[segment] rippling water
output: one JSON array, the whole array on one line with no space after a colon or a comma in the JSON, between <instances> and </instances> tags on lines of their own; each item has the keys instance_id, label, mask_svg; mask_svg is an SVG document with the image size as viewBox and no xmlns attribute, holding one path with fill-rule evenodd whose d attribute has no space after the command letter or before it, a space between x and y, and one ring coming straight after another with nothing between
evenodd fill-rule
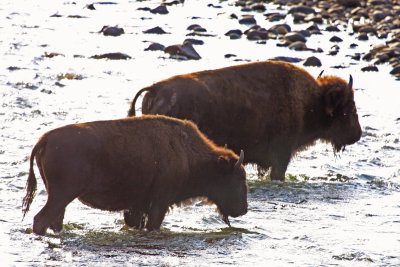
<instances>
[{"instance_id":1,"label":"rippling water","mask_svg":"<svg viewBox=\"0 0 400 267\"><path fill-rule=\"evenodd\" d=\"M318 36L312 36L307 43L308 47L321 48L326 52L316 55L322 60L323 68L307 68L315 76L324 68L326 74L335 74L345 78L353 74L360 120L364 132L361 140L335 157L330 146L319 144L300 154L290 163L286 183L272 183L264 177L257 177L253 166L248 166L250 190L248 215L231 220L233 228L227 228L215 211L215 207L196 203L190 206L174 208L166 217L160 232L150 233L130 230L124 226L122 215L91 209L75 201L67 207L63 234L41 237L31 234L32 218L44 204L47 195L39 178L39 191L26 218L22 221L21 205L27 175L29 154L38 137L46 131L65 124L101 119L112 119L126 116L130 101L137 90L156 81L177 74L281 56L309 57L312 52L295 52L275 46L278 41L268 40L266 44L258 44L245 39L229 40L223 33L236 28L244 30L248 28L229 18L230 13L243 14L231 0L218 3L222 8L209 7L207 1L187 0L184 5L170 6L168 15L156 15L136 9L140 7L157 7L159 1L122 1L117 4L96 4L94 11L84 8L90 2L30 1L2 1L0 9L0 91L2 102L0 108L1 131L0 156L1 175L0 184L0 258L3 266L50 265L96 266L100 265L197 266L218 265L327 266L394 266L400 264L400 111L398 101L400 97L400 83L387 74L389 66L379 66L380 73L364 73L359 70L369 63L353 61L345 55L368 52L370 46L384 41L372 38L367 42L356 41L345 32L334 33L344 39L339 54L333 57L326 55L333 44L328 41L333 34L326 32ZM193 23L200 24L216 37L197 37L206 43L202 46L194 46L203 59L196 61L181 61L170 59L162 52L143 52L151 40L166 45L182 43L189 31L185 29ZM131 55L132 59L119 61L89 59L94 54L121 52ZM126 34L119 37L107 37L97 33L105 25L124 27ZM171 34L163 35L148 35L141 32L158 25ZM274 24L264 20L262 13L254 13L259 25L268 28ZM305 29L308 25L294 25L288 16L285 21L297 29ZM46 52L63 54L52 58L42 57ZM237 54L236 58L224 58L227 53ZM359 45L357 49L347 49L354 42ZM268 6L268 12L276 10L277 6ZM338 70L332 66L345 66ZM78 14L81 18L70 18Z\"/></svg>"}]
</instances>

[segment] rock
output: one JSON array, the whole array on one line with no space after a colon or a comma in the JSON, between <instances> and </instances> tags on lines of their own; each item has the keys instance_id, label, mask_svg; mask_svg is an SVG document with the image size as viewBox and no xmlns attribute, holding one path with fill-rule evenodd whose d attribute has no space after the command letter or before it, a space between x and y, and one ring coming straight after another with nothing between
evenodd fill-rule
<instances>
[{"instance_id":1,"label":"rock","mask_svg":"<svg viewBox=\"0 0 400 267\"><path fill-rule=\"evenodd\" d=\"M173 45L169 46L164 49L164 52L170 54L171 57L181 59L191 59L196 60L201 59L201 57L193 47L193 45L189 42L185 42L181 45Z\"/></svg>"},{"instance_id":2,"label":"rock","mask_svg":"<svg viewBox=\"0 0 400 267\"><path fill-rule=\"evenodd\" d=\"M297 6L289 9L288 14L292 14L299 13L308 15L309 14L316 14L316 10L315 12L314 8L307 6Z\"/></svg>"},{"instance_id":3,"label":"rock","mask_svg":"<svg viewBox=\"0 0 400 267\"><path fill-rule=\"evenodd\" d=\"M310 56L312 57L307 58L303 64L305 66L319 67L323 65L322 64L320 60L316 57L314 56Z\"/></svg>"},{"instance_id":4,"label":"rock","mask_svg":"<svg viewBox=\"0 0 400 267\"><path fill-rule=\"evenodd\" d=\"M103 35L108 36L115 36L113 37L119 36L125 33L123 28L120 28L116 26L112 27L108 26L103 26L103 27L99 32L99 33L103 33Z\"/></svg>"},{"instance_id":5,"label":"rock","mask_svg":"<svg viewBox=\"0 0 400 267\"><path fill-rule=\"evenodd\" d=\"M266 29L262 28L257 28L259 29L253 29L249 31L248 30L246 35L248 40L264 40L268 39L268 31Z\"/></svg>"},{"instance_id":6,"label":"rock","mask_svg":"<svg viewBox=\"0 0 400 267\"><path fill-rule=\"evenodd\" d=\"M264 14L265 17L266 15L266 19L271 22L278 21L286 18L286 14L276 13L271 13L267 14Z\"/></svg>"},{"instance_id":7,"label":"rock","mask_svg":"<svg viewBox=\"0 0 400 267\"><path fill-rule=\"evenodd\" d=\"M168 33L164 31L161 27L157 26L156 27L143 31L143 33L148 34L166 34Z\"/></svg>"},{"instance_id":8,"label":"rock","mask_svg":"<svg viewBox=\"0 0 400 267\"><path fill-rule=\"evenodd\" d=\"M340 37L336 36L332 36L334 37L331 37L329 41L332 42L343 42L343 41Z\"/></svg>"},{"instance_id":9,"label":"rock","mask_svg":"<svg viewBox=\"0 0 400 267\"><path fill-rule=\"evenodd\" d=\"M303 59L295 57L278 56L278 57L271 58L271 60L280 61L282 61L292 63L297 63L302 61Z\"/></svg>"},{"instance_id":10,"label":"rock","mask_svg":"<svg viewBox=\"0 0 400 267\"><path fill-rule=\"evenodd\" d=\"M291 43L288 47L289 49L297 51L304 51L308 50L308 49L305 43L300 41L298 41Z\"/></svg>"},{"instance_id":11,"label":"rock","mask_svg":"<svg viewBox=\"0 0 400 267\"><path fill-rule=\"evenodd\" d=\"M400 66L396 66L398 67L394 67L390 73L390 74L395 75L396 75L400 74Z\"/></svg>"},{"instance_id":12,"label":"rock","mask_svg":"<svg viewBox=\"0 0 400 267\"><path fill-rule=\"evenodd\" d=\"M233 29L235 30L229 30L226 34L225 32L225 36L229 36L230 39L240 39L243 34L241 30L237 29Z\"/></svg>"},{"instance_id":13,"label":"rock","mask_svg":"<svg viewBox=\"0 0 400 267\"><path fill-rule=\"evenodd\" d=\"M237 57L237 55L233 54L225 54L224 57L226 58Z\"/></svg>"},{"instance_id":14,"label":"rock","mask_svg":"<svg viewBox=\"0 0 400 267\"><path fill-rule=\"evenodd\" d=\"M168 14L169 12L166 6L165 5L161 5L155 8L150 10L151 13L156 14Z\"/></svg>"},{"instance_id":15,"label":"rock","mask_svg":"<svg viewBox=\"0 0 400 267\"><path fill-rule=\"evenodd\" d=\"M369 40L369 39L368 35L364 33L365 34L361 34L356 38L361 41L365 41Z\"/></svg>"},{"instance_id":16,"label":"rock","mask_svg":"<svg viewBox=\"0 0 400 267\"><path fill-rule=\"evenodd\" d=\"M184 40L184 44L185 43L187 42L192 44L193 45L204 45L204 41L202 40L192 38L188 38Z\"/></svg>"},{"instance_id":17,"label":"rock","mask_svg":"<svg viewBox=\"0 0 400 267\"><path fill-rule=\"evenodd\" d=\"M155 43L151 43L145 50L146 51L164 51L165 47L164 45L154 42Z\"/></svg>"},{"instance_id":18,"label":"rock","mask_svg":"<svg viewBox=\"0 0 400 267\"><path fill-rule=\"evenodd\" d=\"M256 18L255 20L254 16L250 15L244 15L240 20L239 18L239 23L242 24L247 24L245 25L252 24L256 24Z\"/></svg>"},{"instance_id":19,"label":"rock","mask_svg":"<svg viewBox=\"0 0 400 267\"><path fill-rule=\"evenodd\" d=\"M275 30L278 34L283 35L287 34L287 33L291 32L291 27L287 24L279 24L272 26L269 30L269 31L273 31Z\"/></svg>"},{"instance_id":20,"label":"rock","mask_svg":"<svg viewBox=\"0 0 400 267\"><path fill-rule=\"evenodd\" d=\"M295 42L299 41L305 43L307 41L305 37L301 34L297 32L289 32L291 33L287 33L284 37L284 39L289 41L290 42Z\"/></svg>"},{"instance_id":21,"label":"rock","mask_svg":"<svg viewBox=\"0 0 400 267\"><path fill-rule=\"evenodd\" d=\"M359 0L338 0L337 2L341 5L347 7L356 7L361 6L361 1Z\"/></svg>"},{"instance_id":22,"label":"rock","mask_svg":"<svg viewBox=\"0 0 400 267\"><path fill-rule=\"evenodd\" d=\"M91 56L90 58L98 59L102 59L119 60L124 60L132 58L128 55L123 53L117 52L115 53L109 53L97 55Z\"/></svg>"},{"instance_id":23,"label":"rock","mask_svg":"<svg viewBox=\"0 0 400 267\"><path fill-rule=\"evenodd\" d=\"M329 25L331 26L327 26L325 29L326 31L331 32L340 32L340 29L335 25Z\"/></svg>"},{"instance_id":24,"label":"rock","mask_svg":"<svg viewBox=\"0 0 400 267\"><path fill-rule=\"evenodd\" d=\"M364 67L360 69L364 72L368 71L369 72L377 72L379 71L377 67L375 66L366 66L368 67Z\"/></svg>"}]
</instances>

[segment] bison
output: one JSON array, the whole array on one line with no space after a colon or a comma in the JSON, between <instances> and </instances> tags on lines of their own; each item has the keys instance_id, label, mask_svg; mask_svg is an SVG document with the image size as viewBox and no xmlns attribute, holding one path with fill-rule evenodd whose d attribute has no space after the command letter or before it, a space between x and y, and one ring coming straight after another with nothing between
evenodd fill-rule
<instances>
[{"instance_id":1,"label":"bison","mask_svg":"<svg viewBox=\"0 0 400 267\"><path fill-rule=\"evenodd\" d=\"M362 131L359 123L352 85L353 81L351 75L349 82L335 76L321 76L314 79L306 70L289 63L269 60L175 76L139 90L132 102L127 116L134 116L136 102L141 93L145 92L142 103L142 114L162 114L183 119L191 120L197 124L200 130L216 143L220 145L226 145L237 153L241 149L246 151L246 163L257 164L260 171L264 172L270 169L271 180L284 180L287 167L294 154L314 144L318 139L332 144L335 153L356 142L360 139Z\"/></svg>"},{"instance_id":2,"label":"bison","mask_svg":"<svg viewBox=\"0 0 400 267\"><path fill-rule=\"evenodd\" d=\"M33 233L43 236L49 226L55 232L61 231L66 206L76 198L90 207L111 211L125 211L125 222L131 226L140 226L142 218L147 217L145 228L150 231L159 229L166 213L171 205L182 203L186 200L204 196L210 203L215 203L224 221L229 225L228 216L237 217L247 213L247 193L246 174L242 164L244 157L243 150L239 158L232 150L217 146L203 135L192 122L161 116L146 116L104 121L98 121L69 125L52 130L44 134L33 148L30 159L30 167L26 188L27 192L23 200L23 214L27 213L34 197L37 185L33 167L35 159L48 194L47 203L34 218Z\"/></svg>"}]
</instances>

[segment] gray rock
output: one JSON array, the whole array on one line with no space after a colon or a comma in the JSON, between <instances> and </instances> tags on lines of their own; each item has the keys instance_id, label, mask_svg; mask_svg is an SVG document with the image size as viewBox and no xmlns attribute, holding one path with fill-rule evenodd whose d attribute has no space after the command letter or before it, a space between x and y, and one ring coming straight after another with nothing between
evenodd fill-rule
<instances>
[{"instance_id":1,"label":"gray rock","mask_svg":"<svg viewBox=\"0 0 400 267\"><path fill-rule=\"evenodd\" d=\"M196 60L201 59L201 57L193 47L193 45L189 42L185 42L181 45L173 45L169 46L164 49L164 52L170 54L171 58L186 59L191 59Z\"/></svg>"},{"instance_id":2,"label":"gray rock","mask_svg":"<svg viewBox=\"0 0 400 267\"><path fill-rule=\"evenodd\" d=\"M314 56L310 56L312 57L307 58L303 64L305 66L319 67L322 66L321 60Z\"/></svg>"}]
</instances>

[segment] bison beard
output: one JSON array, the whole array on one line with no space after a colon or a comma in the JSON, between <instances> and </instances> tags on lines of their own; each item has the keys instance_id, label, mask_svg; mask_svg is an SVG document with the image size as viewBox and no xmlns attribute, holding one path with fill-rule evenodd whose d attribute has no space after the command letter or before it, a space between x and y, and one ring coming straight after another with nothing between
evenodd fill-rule
<instances>
[{"instance_id":1,"label":"bison beard","mask_svg":"<svg viewBox=\"0 0 400 267\"><path fill-rule=\"evenodd\" d=\"M271 180L284 180L287 167L293 155L321 140L332 144L335 153L341 151L345 146L357 142L361 136L361 127L359 123L352 86L353 81L351 75L349 82L335 76L322 76L322 72L316 79L303 69L285 62L271 61L264 61L175 76L139 90L132 101L128 116L135 116L135 105L141 93L146 92L142 102L142 114L162 114L195 122L201 131L220 146L226 145L237 153L242 149L246 152L245 163L258 164L257 169L264 172L270 169Z\"/></svg>"},{"instance_id":2,"label":"bison beard","mask_svg":"<svg viewBox=\"0 0 400 267\"><path fill-rule=\"evenodd\" d=\"M34 147L31 154L29 174L26 188L27 192L23 200L23 210L24 216L28 211L35 195L37 184L33 168L35 158L48 195L47 203L34 218L33 233L44 235L48 227L55 231L61 231L66 206L77 197L82 203L95 208L112 211L124 210L124 219L128 225L149 230L158 230L170 206L192 198L203 197L216 204L224 221L229 225L228 216L237 217L247 213L247 193L246 174L243 166L244 154L242 150L239 157L230 150L216 145L204 136L193 123L163 116L144 116L137 118L129 118L111 121L99 121L65 126L45 133Z\"/></svg>"}]
</instances>

